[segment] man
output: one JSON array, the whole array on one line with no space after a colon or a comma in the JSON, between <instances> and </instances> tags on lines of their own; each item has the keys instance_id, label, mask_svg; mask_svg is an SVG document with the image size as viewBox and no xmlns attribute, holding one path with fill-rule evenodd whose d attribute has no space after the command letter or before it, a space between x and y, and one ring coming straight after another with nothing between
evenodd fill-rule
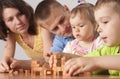
<instances>
[{"instance_id":1,"label":"man","mask_svg":"<svg viewBox=\"0 0 120 79\"><path fill-rule=\"evenodd\" d=\"M72 32L71 27L69 22L70 12L68 8L66 7L68 6L63 6L58 2L55 0L43 0L43 1L39 3L35 11L35 17L38 25L40 25L42 27L41 30L42 35L44 44L44 52L46 57L49 53L47 52L62 52L63 50L63 49L68 41L70 41L74 39L72 35ZM53 39L54 36L54 41ZM50 48L51 46L51 50Z\"/></svg>"}]
</instances>

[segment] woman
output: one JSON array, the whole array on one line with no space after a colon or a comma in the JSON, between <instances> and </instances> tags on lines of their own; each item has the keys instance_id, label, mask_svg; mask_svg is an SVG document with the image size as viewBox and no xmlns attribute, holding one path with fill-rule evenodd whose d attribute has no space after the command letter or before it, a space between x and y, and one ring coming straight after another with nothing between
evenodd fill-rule
<instances>
[{"instance_id":1,"label":"woman","mask_svg":"<svg viewBox=\"0 0 120 79\"><path fill-rule=\"evenodd\" d=\"M36 27L36 26L33 15L33 10L31 6L26 3L22 0L0 0L0 39L2 39L6 41L5 47L4 48L3 55L2 59L0 63L0 72L6 72L11 68L15 67L15 60L12 59L14 56L16 44L15 44L16 42L24 49L26 53L30 58L35 59L39 58L43 56L43 43L42 43L40 27ZM25 63L21 66L24 68L28 68L25 66L29 66L25 64L30 64L30 61L20 61L21 63L19 64Z\"/></svg>"}]
</instances>

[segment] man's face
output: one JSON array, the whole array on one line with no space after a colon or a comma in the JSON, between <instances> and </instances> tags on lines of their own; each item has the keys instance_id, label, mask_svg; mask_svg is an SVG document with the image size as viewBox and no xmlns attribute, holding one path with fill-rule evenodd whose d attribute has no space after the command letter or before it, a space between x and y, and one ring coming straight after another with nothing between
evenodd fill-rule
<instances>
[{"instance_id":1,"label":"man's face","mask_svg":"<svg viewBox=\"0 0 120 79\"><path fill-rule=\"evenodd\" d=\"M72 32L69 21L69 17L70 13L67 11L61 8L55 8L51 10L53 11L52 12L51 15L48 17L49 18L43 21L39 20L38 23L40 25L44 28L51 32L52 33L56 35L65 36L71 36L72 34Z\"/></svg>"}]
</instances>

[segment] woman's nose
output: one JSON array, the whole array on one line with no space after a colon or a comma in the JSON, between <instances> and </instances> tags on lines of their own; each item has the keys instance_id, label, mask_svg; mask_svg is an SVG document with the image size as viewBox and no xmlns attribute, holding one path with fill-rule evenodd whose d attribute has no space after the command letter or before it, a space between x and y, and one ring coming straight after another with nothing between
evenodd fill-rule
<instances>
[{"instance_id":1,"label":"woman's nose","mask_svg":"<svg viewBox=\"0 0 120 79\"><path fill-rule=\"evenodd\" d=\"M16 24L20 24L21 22L21 20L20 19L16 17L15 20Z\"/></svg>"}]
</instances>

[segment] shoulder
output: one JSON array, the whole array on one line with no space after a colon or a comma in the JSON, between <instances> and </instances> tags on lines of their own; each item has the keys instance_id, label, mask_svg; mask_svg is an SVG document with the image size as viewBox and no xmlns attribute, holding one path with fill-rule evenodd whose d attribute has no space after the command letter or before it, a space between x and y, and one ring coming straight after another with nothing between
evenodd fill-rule
<instances>
[{"instance_id":1,"label":"shoulder","mask_svg":"<svg viewBox=\"0 0 120 79\"><path fill-rule=\"evenodd\" d=\"M100 48L104 45L105 45L104 41L102 40L100 36L98 36L94 41L94 45L96 49L99 48Z\"/></svg>"}]
</instances>

